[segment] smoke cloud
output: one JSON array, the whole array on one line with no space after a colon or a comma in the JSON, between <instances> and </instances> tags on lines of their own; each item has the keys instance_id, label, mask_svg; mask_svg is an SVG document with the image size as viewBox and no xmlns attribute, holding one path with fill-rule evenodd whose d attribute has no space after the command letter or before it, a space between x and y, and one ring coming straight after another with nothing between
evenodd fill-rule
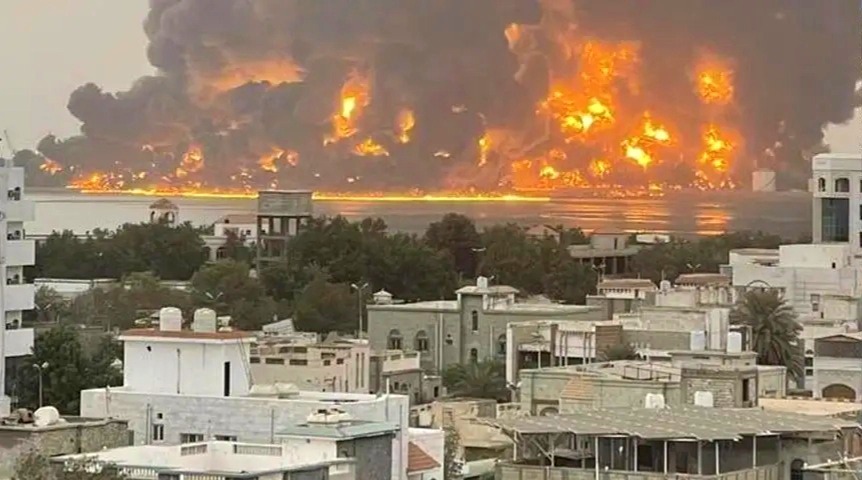
<instances>
[{"instance_id":1,"label":"smoke cloud","mask_svg":"<svg viewBox=\"0 0 862 480\"><path fill-rule=\"evenodd\" d=\"M71 93L68 110L82 122L81 135L70 139L43 138L38 151L78 178L106 188L165 185L193 188L303 187L323 190L494 189L595 183L634 184L658 183L728 185L756 167L773 167L790 180L806 178L809 167L800 152L822 143L824 124L847 121L860 101L855 88L862 75L862 14L857 0L652 0L328 0L152 0L143 26L150 41L146 56L159 73L137 80L127 92L109 93L90 83ZM714 66L729 76L732 90L711 92L715 100L697 90L700 65ZM627 138L648 118L668 128L668 138L645 133L636 139ZM590 126L566 113L570 107L588 109ZM718 140L734 144L733 153L720 153ZM707 143L710 124L721 130Z\"/></svg>"}]
</instances>

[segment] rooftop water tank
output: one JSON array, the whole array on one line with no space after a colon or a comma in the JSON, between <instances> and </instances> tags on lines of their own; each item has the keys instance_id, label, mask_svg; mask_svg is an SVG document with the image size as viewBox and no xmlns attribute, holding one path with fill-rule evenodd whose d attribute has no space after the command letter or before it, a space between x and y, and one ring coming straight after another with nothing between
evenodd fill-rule
<instances>
[{"instance_id":1,"label":"rooftop water tank","mask_svg":"<svg viewBox=\"0 0 862 480\"><path fill-rule=\"evenodd\" d=\"M159 310L159 329L162 331L180 331L182 328L182 313L180 309L175 307L165 307Z\"/></svg>"},{"instance_id":2,"label":"rooftop water tank","mask_svg":"<svg viewBox=\"0 0 862 480\"><path fill-rule=\"evenodd\" d=\"M214 310L207 308L200 308L194 312L192 329L196 332L202 332L213 333L217 331L217 316Z\"/></svg>"},{"instance_id":3,"label":"rooftop water tank","mask_svg":"<svg viewBox=\"0 0 862 480\"><path fill-rule=\"evenodd\" d=\"M52 406L47 406L37 409L33 414L33 422L36 427L43 427L56 424L60 421L60 415L57 409Z\"/></svg>"},{"instance_id":4,"label":"rooftop water tank","mask_svg":"<svg viewBox=\"0 0 862 480\"><path fill-rule=\"evenodd\" d=\"M477 287L482 288L488 288L489 283L488 278L483 276L479 276L477 279L476 283Z\"/></svg>"},{"instance_id":5,"label":"rooftop water tank","mask_svg":"<svg viewBox=\"0 0 862 480\"><path fill-rule=\"evenodd\" d=\"M727 353L741 353L743 340L742 333L736 331L728 333L727 346Z\"/></svg>"},{"instance_id":6,"label":"rooftop water tank","mask_svg":"<svg viewBox=\"0 0 862 480\"><path fill-rule=\"evenodd\" d=\"M696 391L694 395L694 405L701 407L714 407L714 397L712 392L706 391Z\"/></svg>"},{"instance_id":7,"label":"rooftop water tank","mask_svg":"<svg viewBox=\"0 0 862 480\"><path fill-rule=\"evenodd\" d=\"M665 408L665 400L664 395L658 394L648 393L645 398L645 408L658 409Z\"/></svg>"}]
</instances>

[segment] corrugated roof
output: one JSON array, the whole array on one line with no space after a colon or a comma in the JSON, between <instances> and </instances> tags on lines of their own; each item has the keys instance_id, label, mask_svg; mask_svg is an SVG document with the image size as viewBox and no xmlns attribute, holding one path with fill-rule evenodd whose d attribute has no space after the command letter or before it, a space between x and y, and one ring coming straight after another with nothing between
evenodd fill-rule
<instances>
[{"instance_id":1,"label":"corrugated roof","mask_svg":"<svg viewBox=\"0 0 862 480\"><path fill-rule=\"evenodd\" d=\"M398 431L399 427L393 424L380 422L343 422L335 424L311 423L290 426L277 434L281 436L296 437L327 438L334 439L348 439L382 435L392 433Z\"/></svg>"},{"instance_id":2,"label":"corrugated roof","mask_svg":"<svg viewBox=\"0 0 862 480\"><path fill-rule=\"evenodd\" d=\"M407 471L409 474L438 468L440 464L420 447L413 442L409 442L408 447L408 462Z\"/></svg>"},{"instance_id":3,"label":"corrugated roof","mask_svg":"<svg viewBox=\"0 0 862 480\"><path fill-rule=\"evenodd\" d=\"M745 409L723 409L692 407L666 409L626 408L591 409L571 414L555 416L479 420L507 431L513 431L524 434L567 433L591 436L627 435L648 439L733 440L745 435L775 435L783 433L835 431L841 428L858 427L857 423L826 417L818 417L793 413L774 412L751 408Z\"/></svg>"}]
</instances>

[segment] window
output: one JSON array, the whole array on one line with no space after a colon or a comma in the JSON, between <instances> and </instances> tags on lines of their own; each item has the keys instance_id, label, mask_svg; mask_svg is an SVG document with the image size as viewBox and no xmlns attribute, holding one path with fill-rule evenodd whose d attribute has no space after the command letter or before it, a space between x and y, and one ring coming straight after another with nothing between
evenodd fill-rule
<instances>
[{"instance_id":1,"label":"window","mask_svg":"<svg viewBox=\"0 0 862 480\"><path fill-rule=\"evenodd\" d=\"M308 362L307 361L306 359L290 359L289 361L289 365L298 366L306 366Z\"/></svg>"},{"instance_id":2,"label":"window","mask_svg":"<svg viewBox=\"0 0 862 480\"><path fill-rule=\"evenodd\" d=\"M799 459L796 459L791 462L790 471L790 480L804 480L804 474L805 462Z\"/></svg>"},{"instance_id":3,"label":"window","mask_svg":"<svg viewBox=\"0 0 862 480\"><path fill-rule=\"evenodd\" d=\"M387 343L387 348L393 350L402 350L402 337L401 333L396 329L394 329L389 332Z\"/></svg>"},{"instance_id":4,"label":"window","mask_svg":"<svg viewBox=\"0 0 862 480\"><path fill-rule=\"evenodd\" d=\"M750 394L749 390L750 384L750 379L743 379L742 382L742 401L747 403L750 399Z\"/></svg>"},{"instance_id":5,"label":"window","mask_svg":"<svg viewBox=\"0 0 862 480\"><path fill-rule=\"evenodd\" d=\"M325 360L323 360L323 365L326 366L330 366L331 364L331 360L327 359Z\"/></svg>"},{"instance_id":6,"label":"window","mask_svg":"<svg viewBox=\"0 0 862 480\"><path fill-rule=\"evenodd\" d=\"M470 362L473 363L478 363L478 351L475 347L470 350Z\"/></svg>"},{"instance_id":7,"label":"window","mask_svg":"<svg viewBox=\"0 0 862 480\"><path fill-rule=\"evenodd\" d=\"M214 437L216 441L220 441L235 442L237 441L237 436L231 435L215 435Z\"/></svg>"},{"instance_id":8,"label":"window","mask_svg":"<svg viewBox=\"0 0 862 480\"><path fill-rule=\"evenodd\" d=\"M818 181L818 191L823 192L827 191L826 190L826 180L823 178L819 178Z\"/></svg>"},{"instance_id":9,"label":"window","mask_svg":"<svg viewBox=\"0 0 862 480\"><path fill-rule=\"evenodd\" d=\"M265 360L265 364L272 365L284 365L284 362L285 363L283 358L266 358Z\"/></svg>"},{"instance_id":10,"label":"window","mask_svg":"<svg viewBox=\"0 0 862 480\"><path fill-rule=\"evenodd\" d=\"M506 334L503 334L498 337L497 342L497 354L500 356L505 356L506 354L506 349L507 345L506 343L507 337L506 339Z\"/></svg>"},{"instance_id":11,"label":"window","mask_svg":"<svg viewBox=\"0 0 862 480\"><path fill-rule=\"evenodd\" d=\"M479 331L479 322L478 313L475 309L471 312L471 316L472 330L474 333Z\"/></svg>"},{"instance_id":12,"label":"window","mask_svg":"<svg viewBox=\"0 0 862 480\"><path fill-rule=\"evenodd\" d=\"M433 396L434 398L438 398L439 396L439 386L434 386L433 391Z\"/></svg>"},{"instance_id":13,"label":"window","mask_svg":"<svg viewBox=\"0 0 862 480\"><path fill-rule=\"evenodd\" d=\"M196 433L182 433L180 436L180 443L195 443L204 441L204 435Z\"/></svg>"},{"instance_id":14,"label":"window","mask_svg":"<svg viewBox=\"0 0 862 480\"><path fill-rule=\"evenodd\" d=\"M260 358L258 357L250 357L250 363L255 364L259 364L260 362Z\"/></svg>"},{"instance_id":15,"label":"window","mask_svg":"<svg viewBox=\"0 0 862 480\"><path fill-rule=\"evenodd\" d=\"M823 242L845 242L849 241L849 199L845 198L823 198L821 204L821 212L819 212L821 219L821 237Z\"/></svg>"},{"instance_id":16,"label":"window","mask_svg":"<svg viewBox=\"0 0 862 480\"><path fill-rule=\"evenodd\" d=\"M447 334L446 336L445 343L450 346L453 345L454 341L454 340L451 334Z\"/></svg>"},{"instance_id":17,"label":"window","mask_svg":"<svg viewBox=\"0 0 862 480\"><path fill-rule=\"evenodd\" d=\"M164 424L154 424L152 430L152 440L158 442L164 441Z\"/></svg>"},{"instance_id":18,"label":"window","mask_svg":"<svg viewBox=\"0 0 862 480\"><path fill-rule=\"evenodd\" d=\"M336 360L336 364L338 365L342 365L344 363L344 359L342 358L340 358Z\"/></svg>"},{"instance_id":19,"label":"window","mask_svg":"<svg viewBox=\"0 0 862 480\"><path fill-rule=\"evenodd\" d=\"M818 312L820 309L820 304L821 296L818 294L811 294L810 296L810 300L812 311L813 312Z\"/></svg>"},{"instance_id":20,"label":"window","mask_svg":"<svg viewBox=\"0 0 862 480\"><path fill-rule=\"evenodd\" d=\"M427 352L429 349L429 343L427 334L424 330L420 330L416 335L414 345L415 350L421 352Z\"/></svg>"},{"instance_id":21,"label":"window","mask_svg":"<svg viewBox=\"0 0 862 480\"><path fill-rule=\"evenodd\" d=\"M231 388L231 364L229 361L225 361L223 368L223 393L225 397L230 396Z\"/></svg>"},{"instance_id":22,"label":"window","mask_svg":"<svg viewBox=\"0 0 862 480\"><path fill-rule=\"evenodd\" d=\"M835 180L835 191L841 193L848 193L850 190L850 183L848 178L839 178Z\"/></svg>"}]
</instances>

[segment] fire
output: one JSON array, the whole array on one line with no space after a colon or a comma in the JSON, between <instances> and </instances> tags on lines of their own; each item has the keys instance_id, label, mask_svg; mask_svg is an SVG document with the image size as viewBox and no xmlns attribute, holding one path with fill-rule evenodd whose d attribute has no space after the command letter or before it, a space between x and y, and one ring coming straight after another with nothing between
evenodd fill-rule
<instances>
[{"instance_id":1,"label":"fire","mask_svg":"<svg viewBox=\"0 0 862 480\"><path fill-rule=\"evenodd\" d=\"M365 140L354 147L354 153L355 153L361 156L388 156L389 154L388 149L377 143L370 137Z\"/></svg>"},{"instance_id":2,"label":"fire","mask_svg":"<svg viewBox=\"0 0 862 480\"><path fill-rule=\"evenodd\" d=\"M560 131L567 136L567 140L572 140L578 135L589 131L596 124L609 124L613 122L613 117L610 107L599 99L595 97L581 100L577 94L565 92L562 88L553 91L549 97L542 105L542 109L548 111L554 119L560 123Z\"/></svg>"},{"instance_id":3,"label":"fire","mask_svg":"<svg viewBox=\"0 0 862 480\"><path fill-rule=\"evenodd\" d=\"M653 158L645 149L637 144L637 140L625 140L622 145L625 153L624 152L626 158L633 160L641 167L645 169L651 164L653 163Z\"/></svg>"},{"instance_id":4,"label":"fire","mask_svg":"<svg viewBox=\"0 0 862 480\"><path fill-rule=\"evenodd\" d=\"M607 160L603 159L594 159L590 164L589 170L592 175L597 178L603 178L610 172L611 168L610 164Z\"/></svg>"},{"instance_id":5,"label":"fire","mask_svg":"<svg viewBox=\"0 0 862 480\"><path fill-rule=\"evenodd\" d=\"M488 158L488 154L490 151L491 146L491 142L489 137L487 133L478 139L479 155L478 166L484 166L487 162Z\"/></svg>"},{"instance_id":6,"label":"fire","mask_svg":"<svg viewBox=\"0 0 862 480\"><path fill-rule=\"evenodd\" d=\"M554 180L560 178L560 172L550 165L546 165L540 170L539 177Z\"/></svg>"},{"instance_id":7,"label":"fire","mask_svg":"<svg viewBox=\"0 0 862 480\"><path fill-rule=\"evenodd\" d=\"M704 135L704 139L705 149L700 158L701 165L711 168L714 172L723 173L727 172L729 165L729 158L734 149L734 145L724 136L716 125L708 126Z\"/></svg>"},{"instance_id":8,"label":"fire","mask_svg":"<svg viewBox=\"0 0 862 480\"><path fill-rule=\"evenodd\" d=\"M275 147L271 153L263 156L258 161L258 165L263 170L272 173L277 173L280 169L279 163L283 163L294 167L298 165L299 156L297 152L289 150L283 150Z\"/></svg>"},{"instance_id":9,"label":"fire","mask_svg":"<svg viewBox=\"0 0 862 480\"><path fill-rule=\"evenodd\" d=\"M411 141L410 133L415 126L415 118L411 109L404 109L399 113L397 121L398 132L397 136L400 143L405 144Z\"/></svg>"},{"instance_id":10,"label":"fire","mask_svg":"<svg viewBox=\"0 0 862 480\"><path fill-rule=\"evenodd\" d=\"M39 167L40 170L50 175L55 175L60 172L64 170L62 165L55 161L47 158L45 158L43 162Z\"/></svg>"},{"instance_id":11,"label":"fire","mask_svg":"<svg viewBox=\"0 0 862 480\"><path fill-rule=\"evenodd\" d=\"M342 139L350 137L357 133L357 122L362 110L370 101L369 95L368 82L358 71L353 71L343 86L341 91L340 104L340 110L332 119L333 132L331 137L325 139L324 144L335 143Z\"/></svg>"},{"instance_id":12,"label":"fire","mask_svg":"<svg viewBox=\"0 0 862 480\"><path fill-rule=\"evenodd\" d=\"M656 124L648 117L646 117L643 129L643 135L660 143L666 143L670 141L671 137L667 129L663 126Z\"/></svg>"},{"instance_id":13,"label":"fire","mask_svg":"<svg viewBox=\"0 0 862 480\"><path fill-rule=\"evenodd\" d=\"M184 155L179 166L175 171L176 177L181 179L187 176L191 173L199 172L203 168L205 163L203 153L201 147L198 145L192 145Z\"/></svg>"},{"instance_id":14,"label":"fire","mask_svg":"<svg viewBox=\"0 0 862 480\"><path fill-rule=\"evenodd\" d=\"M696 73L697 80L696 90L703 103L722 106L732 103L735 92L733 77L733 71L727 66L725 62L712 59L705 59L698 67Z\"/></svg>"}]
</instances>

